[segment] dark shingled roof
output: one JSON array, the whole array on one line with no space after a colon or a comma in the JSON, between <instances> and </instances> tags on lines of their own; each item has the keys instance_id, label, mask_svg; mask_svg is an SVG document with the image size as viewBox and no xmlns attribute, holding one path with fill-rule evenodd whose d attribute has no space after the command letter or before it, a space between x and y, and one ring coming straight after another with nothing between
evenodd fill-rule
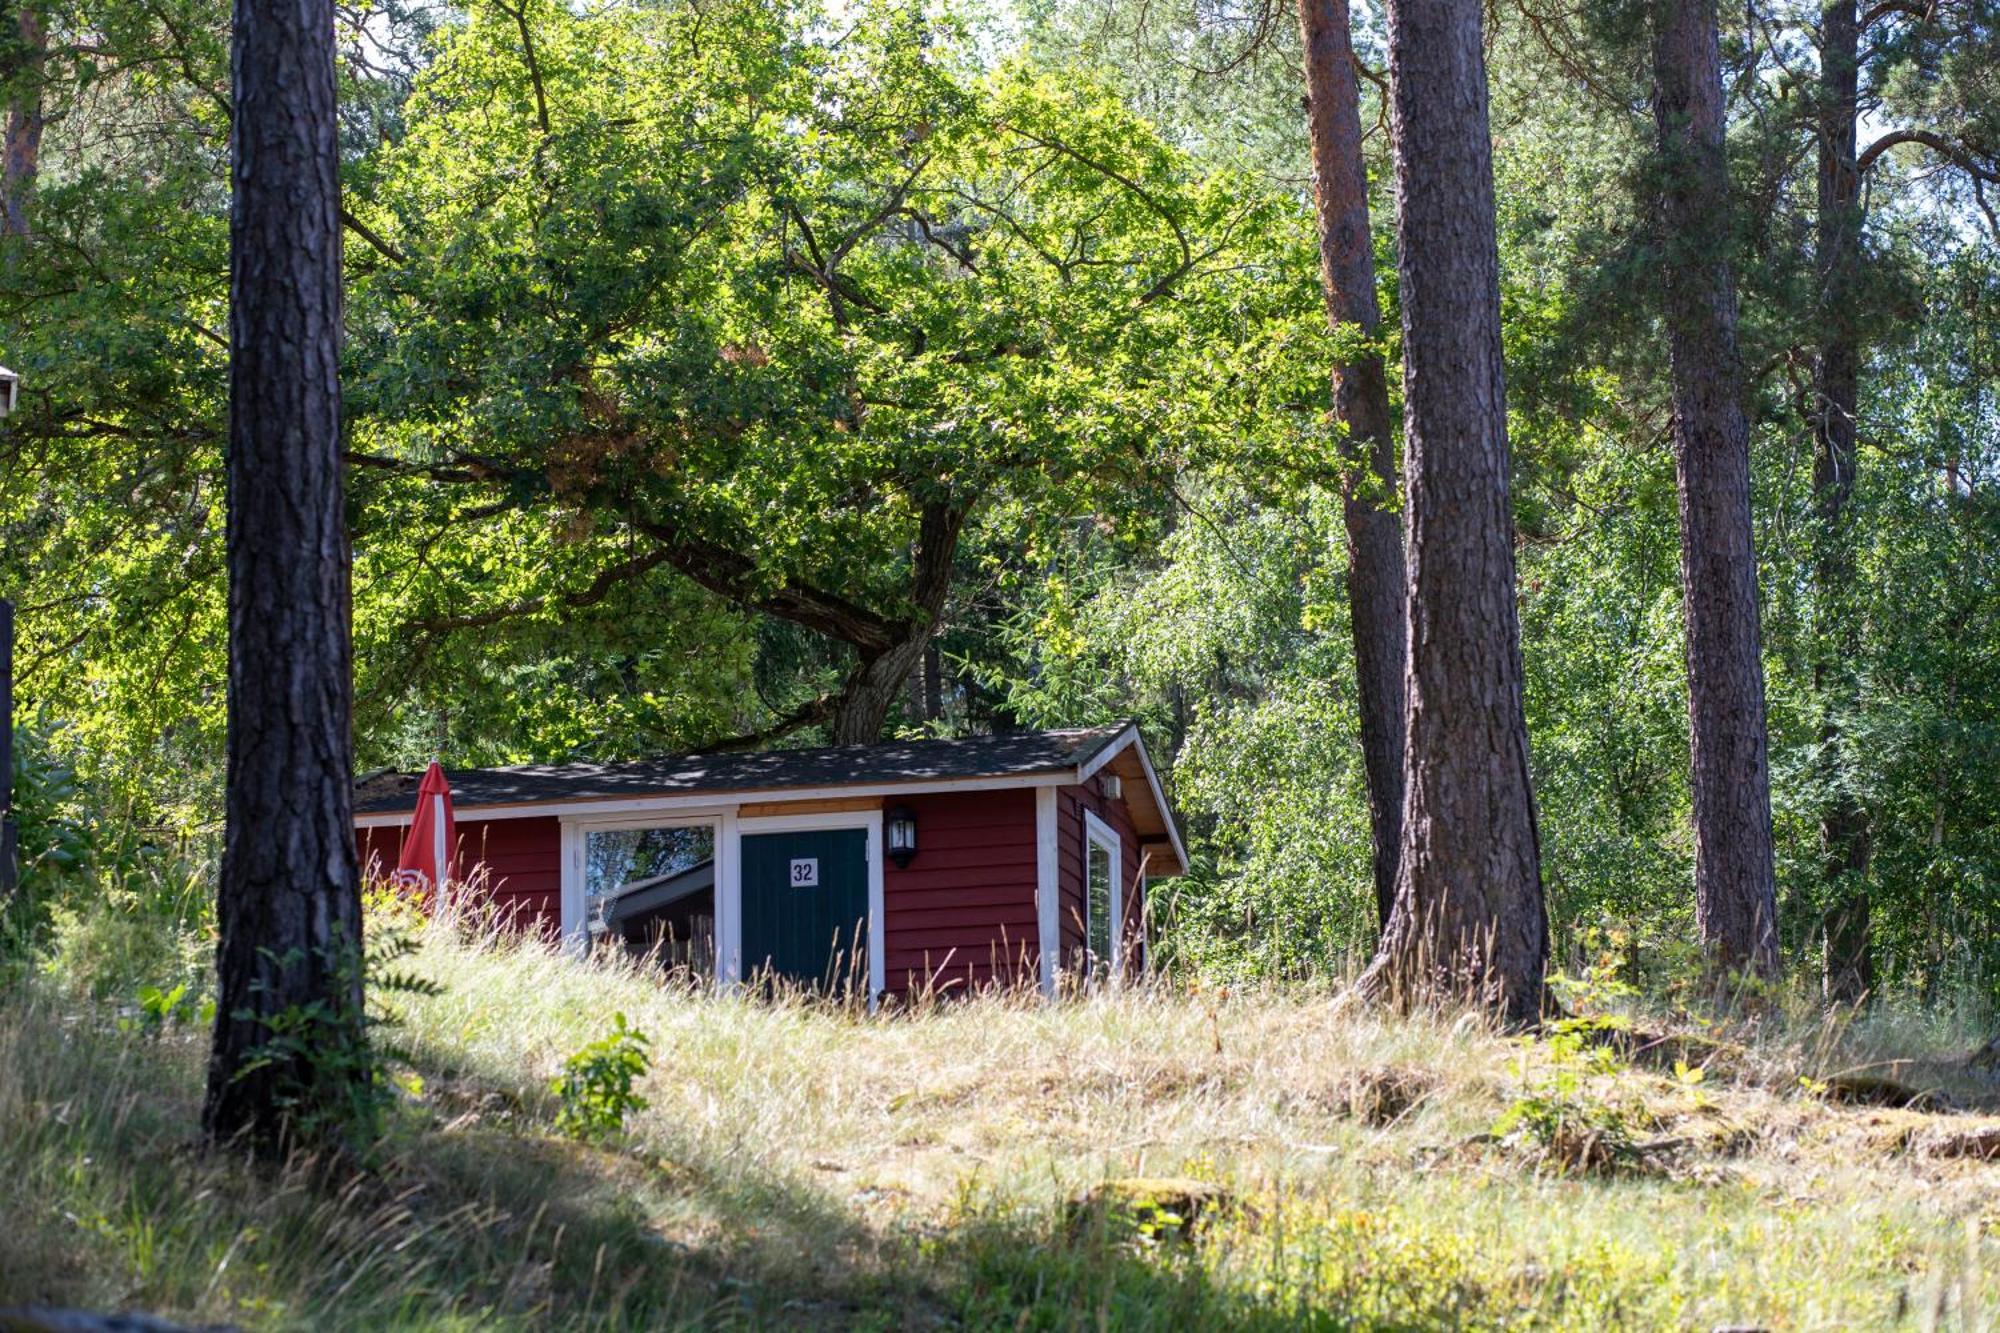
<instances>
[{"instance_id":1,"label":"dark shingled roof","mask_svg":"<svg viewBox=\"0 0 2000 1333\"><path fill-rule=\"evenodd\" d=\"M1001 735L747 753L690 754L619 764L577 763L447 771L456 809L624 797L940 781L953 779L1023 777L1074 770L1126 731L1130 722L1101 728L1009 733ZM354 807L357 814L402 812L412 808L420 775L392 773L372 776L357 784Z\"/></svg>"}]
</instances>

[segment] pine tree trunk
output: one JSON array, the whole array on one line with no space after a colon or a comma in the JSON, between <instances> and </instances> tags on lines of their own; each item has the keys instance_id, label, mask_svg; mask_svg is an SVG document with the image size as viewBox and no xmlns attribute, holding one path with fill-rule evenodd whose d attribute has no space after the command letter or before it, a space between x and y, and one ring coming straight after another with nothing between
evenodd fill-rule
<instances>
[{"instance_id":1,"label":"pine tree trunk","mask_svg":"<svg viewBox=\"0 0 2000 1333\"><path fill-rule=\"evenodd\" d=\"M1348 595L1356 669L1360 730L1369 800L1378 924L1385 927L1393 906L1401 837L1405 695L1406 607L1401 521L1393 506L1398 481L1383 360L1373 354L1332 370L1334 412L1345 433L1342 438L1343 518L1349 545ZM1347 0L1299 0L1322 284L1330 326L1353 325L1372 338L1379 326L1358 90Z\"/></svg>"},{"instance_id":2,"label":"pine tree trunk","mask_svg":"<svg viewBox=\"0 0 2000 1333\"><path fill-rule=\"evenodd\" d=\"M1750 493L1749 433L1742 405L1742 374L1737 339L1737 304L1731 271L1724 105L1714 0L1661 0L1655 5L1653 43L1655 117L1659 136L1664 293L1669 337L1681 535L1695 843L1696 919L1702 946L1718 969L1774 975L1779 967L1764 689Z\"/></svg>"},{"instance_id":3,"label":"pine tree trunk","mask_svg":"<svg viewBox=\"0 0 2000 1333\"><path fill-rule=\"evenodd\" d=\"M15 32L5 74L14 91L7 108L4 145L0 145L0 236L27 236L30 232L29 201L39 169L39 153L45 122L41 83L46 56L46 40L41 18L24 3L15 15Z\"/></svg>"},{"instance_id":4,"label":"pine tree trunk","mask_svg":"<svg viewBox=\"0 0 2000 1333\"><path fill-rule=\"evenodd\" d=\"M1862 224L1857 157L1859 25L1855 0L1827 0L1822 12L1821 63L1818 109L1819 168L1816 239L1821 287L1820 344L1814 373L1814 495L1819 526L1814 570L1819 614L1813 681L1824 710L1821 739L1829 798L1821 813L1822 876L1825 901L1823 987L1829 1001L1859 1002L1873 985L1866 878L1871 854L1868 818L1851 788L1841 756L1840 716L1851 697L1846 675L1860 645L1852 619L1853 565L1848 529L1855 478L1860 359L1855 313Z\"/></svg>"},{"instance_id":5,"label":"pine tree trunk","mask_svg":"<svg viewBox=\"0 0 2000 1333\"><path fill-rule=\"evenodd\" d=\"M204 1121L210 1138L277 1152L304 1118L349 1106L361 1069L361 925L352 819L350 600L337 377L342 315L334 66L334 18L330 0L236 0L233 34L230 429L228 461L229 707L225 844L219 889L219 995ZM259 1062L273 1028L317 1014L301 1031L308 1049Z\"/></svg>"},{"instance_id":6,"label":"pine tree trunk","mask_svg":"<svg viewBox=\"0 0 2000 1333\"><path fill-rule=\"evenodd\" d=\"M1497 249L1480 0L1390 0L1389 21L1404 342L1409 607L1405 808L1396 900L1380 951L1360 983L1361 993L1403 1003L1421 999L1477 1002L1518 1023L1534 1022L1542 1009L1548 942L1524 710L1501 348Z\"/></svg>"}]
</instances>

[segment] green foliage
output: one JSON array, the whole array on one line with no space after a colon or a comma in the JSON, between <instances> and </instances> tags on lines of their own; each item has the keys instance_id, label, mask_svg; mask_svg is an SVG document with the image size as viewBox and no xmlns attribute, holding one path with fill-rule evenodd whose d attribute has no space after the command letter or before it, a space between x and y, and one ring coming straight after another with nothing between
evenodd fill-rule
<instances>
[{"instance_id":1,"label":"green foliage","mask_svg":"<svg viewBox=\"0 0 2000 1333\"><path fill-rule=\"evenodd\" d=\"M16 828L19 882L16 894L0 907L0 975L21 966L39 940L66 876L84 866L93 849L93 833L86 811L86 801L73 768L58 755L49 729L17 724L13 732L12 813Z\"/></svg>"},{"instance_id":2,"label":"green foliage","mask_svg":"<svg viewBox=\"0 0 2000 1333\"><path fill-rule=\"evenodd\" d=\"M364 1160L377 1149L399 1095L398 1067L411 1064L411 1054L381 1035L399 1024L401 1015L383 1002L393 996L434 998L443 992L438 983L398 965L417 951L415 937L400 930L377 930L362 944L337 939L321 947L331 994L306 1004L289 1004L267 1013L247 1008L232 1015L262 1028L262 1036L236 1070L238 1079L267 1068L277 1073L271 1101L289 1137L303 1145L335 1147ZM295 950L284 956L265 955L279 968L294 966L305 956ZM366 996L358 1006L341 998L351 994Z\"/></svg>"},{"instance_id":3,"label":"green foliage","mask_svg":"<svg viewBox=\"0 0 2000 1333\"><path fill-rule=\"evenodd\" d=\"M213 1021L215 1007L212 1000L197 1002L188 994L188 982L180 982L167 991L150 984L140 987L135 999L136 1009L134 1017L121 1023L147 1035L158 1035L174 1024L192 1023L205 1028Z\"/></svg>"},{"instance_id":4,"label":"green foliage","mask_svg":"<svg viewBox=\"0 0 2000 1333\"><path fill-rule=\"evenodd\" d=\"M1373 944L1328 366L1364 347L1385 355L1398 412L1400 336L1381 88L1361 81L1382 329L1326 331L1305 192L1296 38L1290 22L1128 1L1041 0L994 19L872 3L831 12L810 0L600 8L481 4L377 7L344 33L340 70L349 329L346 357L360 766L640 757L758 729L840 689L870 638L917 627L912 570L928 516L958 525L942 624L943 717L902 721L930 732L1141 717L1188 827L1194 872L1164 892L1162 958L1223 976L1327 976ZM20 409L0 425L0 590L21 606L22 812L30 889L5 910L8 969L53 952L70 983L108 1001L176 981L201 953L200 920L140 849L212 831L222 789L228 6L209 0L48 10L65 44L36 87L49 113L29 237L0 238L0 346L25 383ZM1863 281L1852 304L1864 351L1858 481L1839 540L1856 573L1848 594L1824 598L1812 570L1827 534L1812 499L1816 31L1793 17L1722 14L1731 164L1742 205L1726 230L1742 294L1784 943L1791 968L1814 967L1822 908L1853 886L1871 897L1879 987L1937 1001L2000 1002L2000 751L1995 266L1986 209L1961 167L1914 141L1870 167ZM1627 5L1494 24L1490 59L1523 648L1546 884L1559 958L1614 925L1649 985L1692 965L1684 656L1657 260L1642 9ZM1861 76L1880 119L1991 147L1996 117L1991 5L1877 14ZM1827 877L1817 817L1836 788L1864 807L1873 855L1854 886ZM158 907L188 928L169 956L138 918ZM1381 25L1359 13L1362 66L1382 65Z\"/></svg>"},{"instance_id":5,"label":"green foliage","mask_svg":"<svg viewBox=\"0 0 2000 1333\"><path fill-rule=\"evenodd\" d=\"M915 622L913 551L961 531L1012 567L1084 512L1130 544L1158 529L1177 461L1210 448L1237 424L1210 358L1256 316L1267 242L1286 214L1248 180L1202 172L1103 88L1012 62L981 70L972 40L947 21L865 6L827 43L807 11L733 2L696 11L476 7L440 43L405 109L407 133L372 157L367 221L404 258L357 272L352 418L371 465L359 474L358 576L397 599L361 612L362 659L391 692L451 661L450 630L517 622L529 642L560 625L566 679L588 674L569 615L670 599L656 623L671 652L619 652L635 675L616 693L673 722L635 730L708 736L761 720L744 709L742 611L771 612L859 650ZM506 692L514 737L610 748L623 719L591 716L590 696L546 690L547 715ZM762 700L780 712L811 679ZM605 600L578 598L617 568ZM566 734L543 720L582 713Z\"/></svg>"},{"instance_id":6,"label":"green foliage","mask_svg":"<svg viewBox=\"0 0 2000 1333\"><path fill-rule=\"evenodd\" d=\"M1617 1077L1628 1068L1618 1051L1618 1042L1630 1032L1630 1021L1607 1007L1634 997L1636 989L1618 975L1622 960L1606 953L1573 976L1552 976L1550 986L1570 1009L1571 1016L1550 1021L1541 1035L1519 1038L1521 1049L1512 1069L1521 1089L1488 1131L1497 1139L1522 1146L1558 1171L1624 1170L1638 1162L1640 1114L1618 1097ZM1683 1084L1700 1081L1683 1072Z\"/></svg>"},{"instance_id":7,"label":"green foliage","mask_svg":"<svg viewBox=\"0 0 2000 1333\"><path fill-rule=\"evenodd\" d=\"M1634 1113L1606 1096L1600 1085L1624 1067L1605 1038L1624 1027L1614 1019L1591 1018L1556 1020L1544 1039L1522 1038L1525 1049L1514 1067L1523 1088L1494 1122L1489 1132L1498 1139L1526 1144L1557 1170L1600 1169L1628 1164L1635 1154Z\"/></svg>"},{"instance_id":8,"label":"green foliage","mask_svg":"<svg viewBox=\"0 0 2000 1333\"><path fill-rule=\"evenodd\" d=\"M74 869L43 885L45 918L36 930L20 938L24 958L71 994L103 1002L127 999L142 986L157 985L169 990L182 981L198 994L210 985L213 931L212 863L198 847L161 846L132 831L98 824L92 826L103 838Z\"/></svg>"},{"instance_id":9,"label":"green foliage","mask_svg":"<svg viewBox=\"0 0 2000 1333\"><path fill-rule=\"evenodd\" d=\"M551 1081L550 1090L558 1100L557 1130L579 1140L601 1142L621 1133L629 1115L646 1108L647 1100L635 1091L635 1084L650 1069L649 1038L628 1026L623 1012L614 1014L613 1028L603 1037L584 1046L565 1060L563 1072Z\"/></svg>"},{"instance_id":10,"label":"green foliage","mask_svg":"<svg viewBox=\"0 0 2000 1333\"><path fill-rule=\"evenodd\" d=\"M75 769L58 749L58 730L30 724L15 726L12 748L12 814L15 824L21 881L27 893L34 894L38 880L53 879L82 866L93 849L92 818Z\"/></svg>"}]
</instances>

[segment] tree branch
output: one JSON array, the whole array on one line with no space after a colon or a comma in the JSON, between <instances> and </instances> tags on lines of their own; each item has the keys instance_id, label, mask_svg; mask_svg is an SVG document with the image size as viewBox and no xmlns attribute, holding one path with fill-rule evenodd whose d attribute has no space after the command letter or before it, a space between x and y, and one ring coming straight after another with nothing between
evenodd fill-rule
<instances>
[{"instance_id":1,"label":"tree branch","mask_svg":"<svg viewBox=\"0 0 2000 1333\"><path fill-rule=\"evenodd\" d=\"M669 555L664 549L655 549L604 569L583 589L555 596L529 599L471 614L423 618L406 622L406 628L432 633L447 633L455 630L488 626L541 612L553 604L572 609L579 609L601 602L617 588L668 561Z\"/></svg>"},{"instance_id":2,"label":"tree branch","mask_svg":"<svg viewBox=\"0 0 2000 1333\"><path fill-rule=\"evenodd\" d=\"M1880 156L1889 149L1904 144L1916 144L1929 148L1975 178L1991 183L2000 183L2000 168L1984 164L1966 147L1934 132L1914 129L1901 129L1884 133L1857 156L1856 165L1857 174L1865 174Z\"/></svg>"},{"instance_id":3,"label":"tree branch","mask_svg":"<svg viewBox=\"0 0 2000 1333\"><path fill-rule=\"evenodd\" d=\"M1164 221L1172 232L1181 251L1183 271L1194 262L1192 247L1183 228L1174 214L1147 190L1131 178L1092 159L1064 141L1037 135L1012 124L1002 123L1001 127L1031 142L1063 155L1124 187Z\"/></svg>"},{"instance_id":4,"label":"tree branch","mask_svg":"<svg viewBox=\"0 0 2000 1333\"><path fill-rule=\"evenodd\" d=\"M1860 19L1860 30L1865 31L1881 19L1898 14L1923 22L1932 19L1935 13L1934 3L1919 3L1915 0L1879 0L1876 4L1867 10Z\"/></svg>"},{"instance_id":5,"label":"tree branch","mask_svg":"<svg viewBox=\"0 0 2000 1333\"><path fill-rule=\"evenodd\" d=\"M644 518L631 520L634 528L665 547L667 560L684 575L701 586L739 604L796 623L846 643L863 653L883 651L901 638L905 627L837 594L787 580L771 591L762 591L755 585L756 562L739 552L680 533L668 524Z\"/></svg>"},{"instance_id":6,"label":"tree branch","mask_svg":"<svg viewBox=\"0 0 2000 1333\"><path fill-rule=\"evenodd\" d=\"M498 7L516 22L523 44L524 63L535 95L539 128L545 139L551 134L551 123L545 91L531 32L526 17L526 3L517 8L510 8L502 2Z\"/></svg>"},{"instance_id":7,"label":"tree branch","mask_svg":"<svg viewBox=\"0 0 2000 1333\"><path fill-rule=\"evenodd\" d=\"M478 463L465 467L456 467L440 464L424 464L383 456L366 454L350 450L344 454L345 461L351 465L374 470L426 477L433 480L457 484L469 484L502 480L506 474Z\"/></svg>"},{"instance_id":8,"label":"tree branch","mask_svg":"<svg viewBox=\"0 0 2000 1333\"><path fill-rule=\"evenodd\" d=\"M340 211L340 219L343 225L369 244L374 250L394 263L401 264L405 262L405 256L395 247L370 228L344 207Z\"/></svg>"},{"instance_id":9,"label":"tree branch","mask_svg":"<svg viewBox=\"0 0 2000 1333\"><path fill-rule=\"evenodd\" d=\"M836 698L829 696L814 700L769 726L705 747L708 752L728 753L757 749L790 735L806 727L826 721L835 711Z\"/></svg>"}]
</instances>

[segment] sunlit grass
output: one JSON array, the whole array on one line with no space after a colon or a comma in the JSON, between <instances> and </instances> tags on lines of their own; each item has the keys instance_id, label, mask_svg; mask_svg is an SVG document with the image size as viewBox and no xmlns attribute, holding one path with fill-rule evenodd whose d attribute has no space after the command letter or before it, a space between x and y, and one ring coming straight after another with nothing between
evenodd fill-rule
<instances>
[{"instance_id":1,"label":"sunlit grass","mask_svg":"<svg viewBox=\"0 0 2000 1333\"><path fill-rule=\"evenodd\" d=\"M1926 1085L1949 1076L1961 1105L1987 1090L1941 1061L1975 1043L1947 1022L1888 1014L1849 1028L1770 1006L1758 1022L1717 1033L1711 1070L1699 1081L1646 1061L1582 1077L1580 1096L1608 1105L1654 1153L1616 1172L1574 1169L1488 1135L1505 1106L1546 1077L1548 1055L1463 1017L1401 1019L1343 1009L1332 991L1212 992L1160 986L1050 1006L1029 995L929 1004L885 1016L789 998L714 998L618 961L581 965L535 944L433 925L413 962L443 993L397 1001L417 1077L373 1171L263 1173L195 1149L205 1032L173 1027L148 1038L45 979L10 995L0 1013L1 1296L273 1327L1176 1327L1307 1323L1327 1327L2000 1327L2000 1164L1934 1155L1936 1136L1987 1122L1974 1115L1838 1106L1800 1082L1860 1066ZM607 1031L617 1011L650 1038L653 1068L625 1138L599 1149L558 1138L550 1081L568 1054ZM1094 1183L1132 1176L1187 1176L1222 1186L1232 1201L1190 1234L1067 1207Z\"/></svg>"}]
</instances>

